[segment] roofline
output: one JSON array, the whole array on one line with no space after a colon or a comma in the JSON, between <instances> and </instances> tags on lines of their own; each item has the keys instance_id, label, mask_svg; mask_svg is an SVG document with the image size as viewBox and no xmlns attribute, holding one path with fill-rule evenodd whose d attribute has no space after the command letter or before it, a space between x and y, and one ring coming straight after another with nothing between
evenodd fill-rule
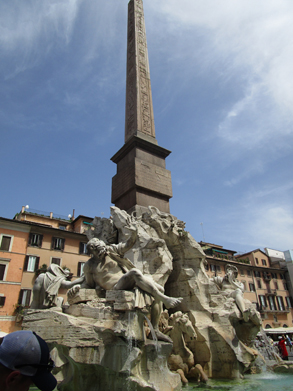
<instances>
[{"instance_id":1,"label":"roofline","mask_svg":"<svg viewBox=\"0 0 293 391\"><path fill-rule=\"evenodd\" d=\"M29 221L24 221L12 219L4 218L5 217L0 217L0 223L1 221L1 220L15 224L20 224L24 226L38 227L41 228L46 229L51 231L51 230L56 232L57 231L63 234L64 232L65 234L66 235L71 235L86 236L86 234L84 233L80 233L72 231L62 230L60 230L57 228L52 227L45 224L38 223Z\"/></svg>"},{"instance_id":2,"label":"roofline","mask_svg":"<svg viewBox=\"0 0 293 391\"><path fill-rule=\"evenodd\" d=\"M200 241L202 242L199 242L200 246L201 244L206 246L215 247L215 251L217 249L229 252L234 254L238 252L236 251L224 248L223 247L223 246L210 243L204 242Z\"/></svg>"},{"instance_id":3,"label":"roofline","mask_svg":"<svg viewBox=\"0 0 293 391\"><path fill-rule=\"evenodd\" d=\"M259 251L265 255L266 257L270 258L270 256L260 249L256 249L254 250L253 250L249 252L242 254L241 254L234 256L238 258L245 256L256 252Z\"/></svg>"}]
</instances>

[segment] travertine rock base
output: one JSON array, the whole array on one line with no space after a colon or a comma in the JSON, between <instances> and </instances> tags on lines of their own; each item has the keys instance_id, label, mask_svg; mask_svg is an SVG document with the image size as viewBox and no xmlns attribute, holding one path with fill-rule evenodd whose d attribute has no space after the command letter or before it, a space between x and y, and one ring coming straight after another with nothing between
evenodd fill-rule
<instances>
[{"instance_id":1,"label":"travertine rock base","mask_svg":"<svg viewBox=\"0 0 293 391\"><path fill-rule=\"evenodd\" d=\"M81 290L73 300L75 303L66 308L67 313L51 310L29 310L24 318L23 328L33 330L46 340L51 349L51 354L56 364L55 373L59 384L58 388L62 391L78 391L83 390L92 391L101 390L106 391L131 390L176 391L181 389L180 375L171 373L167 366L167 359L172 349L172 344L147 340L145 338L143 323L145 318L141 311L115 311L114 306L119 304L121 307L129 302L134 293L121 291L108 292L110 299L98 298L94 290ZM87 301L86 293L91 300ZM120 303L116 302L116 296Z\"/></svg>"}]
</instances>

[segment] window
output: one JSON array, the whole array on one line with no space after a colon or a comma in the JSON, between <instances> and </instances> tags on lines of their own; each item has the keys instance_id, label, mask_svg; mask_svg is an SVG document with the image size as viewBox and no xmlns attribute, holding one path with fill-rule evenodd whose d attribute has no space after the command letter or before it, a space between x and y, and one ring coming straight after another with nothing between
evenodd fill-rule
<instances>
[{"instance_id":1,"label":"window","mask_svg":"<svg viewBox=\"0 0 293 391\"><path fill-rule=\"evenodd\" d=\"M0 281L4 281L6 280L7 268L9 261L7 260L8 261L2 260L0 258Z\"/></svg>"},{"instance_id":2,"label":"window","mask_svg":"<svg viewBox=\"0 0 293 391\"><path fill-rule=\"evenodd\" d=\"M255 285L253 283L249 283L249 288L251 292L255 292Z\"/></svg>"},{"instance_id":3,"label":"window","mask_svg":"<svg viewBox=\"0 0 293 391\"><path fill-rule=\"evenodd\" d=\"M31 291L30 289L21 289L20 292L19 297L18 304L28 307L30 305Z\"/></svg>"},{"instance_id":4,"label":"window","mask_svg":"<svg viewBox=\"0 0 293 391\"><path fill-rule=\"evenodd\" d=\"M264 259L262 259L262 265L266 266L267 264L266 260Z\"/></svg>"},{"instance_id":5,"label":"window","mask_svg":"<svg viewBox=\"0 0 293 391\"><path fill-rule=\"evenodd\" d=\"M25 259L24 267L23 270L29 272L34 272L38 269L39 265L39 260L40 258L36 256L32 255L27 255Z\"/></svg>"},{"instance_id":6,"label":"window","mask_svg":"<svg viewBox=\"0 0 293 391\"><path fill-rule=\"evenodd\" d=\"M244 280L241 281L244 287L244 290L247 291L247 282Z\"/></svg>"},{"instance_id":7,"label":"window","mask_svg":"<svg viewBox=\"0 0 293 391\"><path fill-rule=\"evenodd\" d=\"M78 265L77 276L81 276L83 274L83 270L85 262L78 262Z\"/></svg>"},{"instance_id":8,"label":"window","mask_svg":"<svg viewBox=\"0 0 293 391\"><path fill-rule=\"evenodd\" d=\"M63 251L64 249L65 239L61 238L57 238L53 237L52 240L52 249Z\"/></svg>"},{"instance_id":9,"label":"window","mask_svg":"<svg viewBox=\"0 0 293 391\"><path fill-rule=\"evenodd\" d=\"M272 272L271 274L272 278L277 279L277 274Z\"/></svg>"},{"instance_id":10,"label":"window","mask_svg":"<svg viewBox=\"0 0 293 391\"><path fill-rule=\"evenodd\" d=\"M260 272L258 271L254 271L254 273L255 277L260 278L261 276Z\"/></svg>"},{"instance_id":11,"label":"window","mask_svg":"<svg viewBox=\"0 0 293 391\"><path fill-rule=\"evenodd\" d=\"M2 234L0 237L0 250L5 251L11 251L12 243L13 236L7 235Z\"/></svg>"},{"instance_id":12,"label":"window","mask_svg":"<svg viewBox=\"0 0 293 391\"><path fill-rule=\"evenodd\" d=\"M270 280L271 278L271 277L270 273L269 273L265 271L263 273L263 278L266 280Z\"/></svg>"},{"instance_id":13,"label":"window","mask_svg":"<svg viewBox=\"0 0 293 391\"><path fill-rule=\"evenodd\" d=\"M220 273L221 273L221 267L218 265L216 265L216 271Z\"/></svg>"},{"instance_id":14,"label":"window","mask_svg":"<svg viewBox=\"0 0 293 391\"><path fill-rule=\"evenodd\" d=\"M280 272L280 279L286 280L285 279L285 278L284 274L281 274Z\"/></svg>"},{"instance_id":15,"label":"window","mask_svg":"<svg viewBox=\"0 0 293 391\"><path fill-rule=\"evenodd\" d=\"M251 277L252 275L251 270L247 270L247 276Z\"/></svg>"},{"instance_id":16,"label":"window","mask_svg":"<svg viewBox=\"0 0 293 391\"><path fill-rule=\"evenodd\" d=\"M0 307L3 307L4 306L6 297L1 295L0 298Z\"/></svg>"},{"instance_id":17,"label":"window","mask_svg":"<svg viewBox=\"0 0 293 391\"><path fill-rule=\"evenodd\" d=\"M87 244L86 242L80 242L79 253L82 254L88 254L87 247L86 248Z\"/></svg>"},{"instance_id":18,"label":"window","mask_svg":"<svg viewBox=\"0 0 293 391\"><path fill-rule=\"evenodd\" d=\"M263 308L267 306L267 304L266 299L264 295L259 295L259 299L261 307Z\"/></svg>"},{"instance_id":19,"label":"window","mask_svg":"<svg viewBox=\"0 0 293 391\"><path fill-rule=\"evenodd\" d=\"M29 237L29 244L30 246L41 247L42 245L43 235L34 233L31 233Z\"/></svg>"},{"instance_id":20,"label":"window","mask_svg":"<svg viewBox=\"0 0 293 391\"><path fill-rule=\"evenodd\" d=\"M284 289L284 290L288 290L288 286L287 283L283 283Z\"/></svg>"},{"instance_id":21,"label":"window","mask_svg":"<svg viewBox=\"0 0 293 391\"><path fill-rule=\"evenodd\" d=\"M262 280L257 280L257 284L258 288L262 289L260 288L262 288L261 281Z\"/></svg>"},{"instance_id":22,"label":"window","mask_svg":"<svg viewBox=\"0 0 293 391\"><path fill-rule=\"evenodd\" d=\"M284 311L285 309L283 299L281 296L277 296L277 299L279 310Z\"/></svg>"},{"instance_id":23,"label":"window","mask_svg":"<svg viewBox=\"0 0 293 391\"><path fill-rule=\"evenodd\" d=\"M286 301L286 303L288 308L292 308L291 299L288 295L285 299Z\"/></svg>"},{"instance_id":24,"label":"window","mask_svg":"<svg viewBox=\"0 0 293 391\"><path fill-rule=\"evenodd\" d=\"M66 230L67 225L61 225L60 223L59 228L59 229L64 230Z\"/></svg>"},{"instance_id":25,"label":"window","mask_svg":"<svg viewBox=\"0 0 293 391\"><path fill-rule=\"evenodd\" d=\"M268 295L269 305L271 310L276 310L274 299L274 297L270 295L269 297Z\"/></svg>"},{"instance_id":26,"label":"window","mask_svg":"<svg viewBox=\"0 0 293 391\"><path fill-rule=\"evenodd\" d=\"M244 270L242 269L239 270L241 276L244 276Z\"/></svg>"},{"instance_id":27,"label":"window","mask_svg":"<svg viewBox=\"0 0 293 391\"><path fill-rule=\"evenodd\" d=\"M51 259L51 264L56 264L60 266L61 266L61 258L57 258L53 257Z\"/></svg>"},{"instance_id":28,"label":"window","mask_svg":"<svg viewBox=\"0 0 293 391\"><path fill-rule=\"evenodd\" d=\"M210 265L210 270L213 272L217 271L216 270L215 265L213 264Z\"/></svg>"},{"instance_id":29,"label":"window","mask_svg":"<svg viewBox=\"0 0 293 391\"><path fill-rule=\"evenodd\" d=\"M259 264L258 258L255 258L256 264Z\"/></svg>"},{"instance_id":30,"label":"window","mask_svg":"<svg viewBox=\"0 0 293 391\"><path fill-rule=\"evenodd\" d=\"M0 264L0 281L3 281L4 279L5 272L6 268L6 265L4 264Z\"/></svg>"},{"instance_id":31,"label":"window","mask_svg":"<svg viewBox=\"0 0 293 391\"><path fill-rule=\"evenodd\" d=\"M274 286L277 291L279 289L278 284L277 282L274 282Z\"/></svg>"},{"instance_id":32,"label":"window","mask_svg":"<svg viewBox=\"0 0 293 391\"><path fill-rule=\"evenodd\" d=\"M205 266L205 270L208 271L209 271L209 266L206 262Z\"/></svg>"}]
</instances>

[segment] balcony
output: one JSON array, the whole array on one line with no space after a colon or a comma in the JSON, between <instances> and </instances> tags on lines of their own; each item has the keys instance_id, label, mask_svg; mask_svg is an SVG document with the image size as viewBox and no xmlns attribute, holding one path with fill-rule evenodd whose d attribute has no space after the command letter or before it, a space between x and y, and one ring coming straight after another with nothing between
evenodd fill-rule
<instances>
[{"instance_id":1,"label":"balcony","mask_svg":"<svg viewBox=\"0 0 293 391\"><path fill-rule=\"evenodd\" d=\"M269 289L268 292L265 293L265 296L276 296L277 294L277 290L275 289Z\"/></svg>"},{"instance_id":2,"label":"balcony","mask_svg":"<svg viewBox=\"0 0 293 391\"><path fill-rule=\"evenodd\" d=\"M272 310L267 306L259 306L258 312L259 311L261 313L266 313L277 314L281 314L290 313L290 311L286 306L286 309L280 310L278 309Z\"/></svg>"}]
</instances>

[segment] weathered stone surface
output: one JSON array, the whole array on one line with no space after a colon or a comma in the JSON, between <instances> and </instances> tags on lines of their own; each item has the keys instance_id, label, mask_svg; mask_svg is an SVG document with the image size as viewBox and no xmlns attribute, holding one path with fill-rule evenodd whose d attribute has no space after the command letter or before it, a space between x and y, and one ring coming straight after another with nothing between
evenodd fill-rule
<instances>
[{"instance_id":1,"label":"weathered stone surface","mask_svg":"<svg viewBox=\"0 0 293 391\"><path fill-rule=\"evenodd\" d=\"M141 217L131 216L115 207L111 207L113 226L117 228L119 241L125 240L128 235L126 227L129 222L137 227L137 241L133 248L125 255L145 274L149 273L155 281L165 287L165 292L168 296L183 297L184 299L176 309L188 313L197 334L197 341L187 341L187 346L193 354L195 364L200 364L205 372L210 377L235 378L240 377L250 366L257 356L257 352L249 347L251 342L255 337L261 325L260 316L251 303L245 299L245 308L250 310L248 322L243 322L243 317L232 297L228 298L221 293L215 283L211 282L205 271L205 255L199 245L184 228L184 223L168 213L160 212L156 207L150 207Z\"/></svg>"},{"instance_id":2,"label":"weathered stone surface","mask_svg":"<svg viewBox=\"0 0 293 391\"><path fill-rule=\"evenodd\" d=\"M78 313L78 317L50 310L29 310L24 319L23 327L34 331L47 341L51 349L51 354L56 365L55 374L59 383L58 388L62 391L79 391L83 389L90 391L96 391L98 383L99 389L111 391L125 389L142 391L146 389L156 391L180 390L180 376L171 373L167 366L167 360L173 345L163 342L145 341L144 337L143 322L141 315L134 312L119 315L113 309L111 319L109 319L110 307L94 301L91 308L88 304L81 303L73 305L72 313ZM96 318L89 318L89 314L94 314ZM101 314L97 315L100 310Z\"/></svg>"},{"instance_id":3,"label":"weathered stone surface","mask_svg":"<svg viewBox=\"0 0 293 391\"><path fill-rule=\"evenodd\" d=\"M291 361L289 362L288 360L288 362L276 365L272 368L275 373L292 374L293 374L293 362Z\"/></svg>"},{"instance_id":4,"label":"weathered stone surface","mask_svg":"<svg viewBox=\"0 0 293 391\"><path fill-rule=\"evenodd\" d=\"M68 302L70 305L94 300L98 298L97 292L93 289L81 289L72 297L68 297Z\"/></svg>"},{"instance_id":5,"label":"weathered stone surface","mask_svg":"<svg viewBox=\"0 0 293 391\"><path fill-rule=\"evenodd\" d=\"M128 303L134 302L134 294L132 291L118 290L108 290L110 291L106 291L106 300L109 302L117 302L121 303L130 302Z\"/></svg>"}]
</instances>

